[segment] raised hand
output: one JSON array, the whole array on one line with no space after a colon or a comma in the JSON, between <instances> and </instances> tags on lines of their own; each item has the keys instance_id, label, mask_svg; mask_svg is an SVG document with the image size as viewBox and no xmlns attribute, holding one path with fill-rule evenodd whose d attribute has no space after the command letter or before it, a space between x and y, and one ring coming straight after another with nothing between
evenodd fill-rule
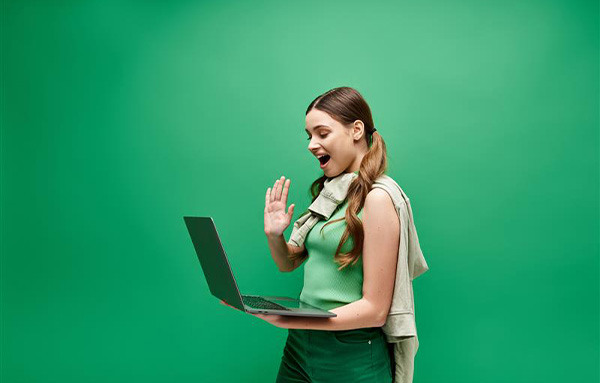
<instances>
[{"instance_id":1,"label":"raised hand","mask_svg":"<svg viewBox=\"0 0 600 383\"><path fill-rule=\"evenodd\" d=\"M285 211L287 203L287 199L290 181L283 176L280 179L276 180L272 189L268 187L266 194L264 217L264 231L267 236L277 236L282 235L289 225L293 216L294 204L291 204L287 213Z\"/></svg>"}]
</instances>

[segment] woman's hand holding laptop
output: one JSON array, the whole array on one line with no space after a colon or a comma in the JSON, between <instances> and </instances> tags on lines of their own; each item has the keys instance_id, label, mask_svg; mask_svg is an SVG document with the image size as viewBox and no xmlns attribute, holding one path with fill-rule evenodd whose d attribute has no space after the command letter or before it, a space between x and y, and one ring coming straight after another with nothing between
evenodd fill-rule
<instances>
[{"instance_id":1,"label":"woman's hand holding laptop","mask_svg":"<svg viewBox=\"0 0 600 383\"><path fill-rule=\"evenodd\" d=\"M277 327L284 328L288 328L285 323L289 323L291 319L285 316L273 314L265 315L266 314L261 314L247 313L264 320ZM221 304L231 307L239 311L242 311L228 304L225 301L221 300L220 301Z\"/></svg>"}]
</instances>

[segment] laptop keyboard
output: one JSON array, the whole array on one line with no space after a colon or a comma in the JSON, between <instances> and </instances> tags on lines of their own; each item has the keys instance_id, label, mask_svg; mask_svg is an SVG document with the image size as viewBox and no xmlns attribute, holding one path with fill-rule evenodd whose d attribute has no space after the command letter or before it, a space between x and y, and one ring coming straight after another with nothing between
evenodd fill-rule
<instances>
[{"instance_id":1,"label":"laptop keyboard","mask_svg":"<svg viewBox=\"0 0 600 383\"><path fill-rule=\"evenodd\" d=\"M267 309L271 309L284 310L289 311L289 309L283 306L267 300L261 297L256 296L242 295L243 303L253 308Z\"/></svg>"}]
</instances>

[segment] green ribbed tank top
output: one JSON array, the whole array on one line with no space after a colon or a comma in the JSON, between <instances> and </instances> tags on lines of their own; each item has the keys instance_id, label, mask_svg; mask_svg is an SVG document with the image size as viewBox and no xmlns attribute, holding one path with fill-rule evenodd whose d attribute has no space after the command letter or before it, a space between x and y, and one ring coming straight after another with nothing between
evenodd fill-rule
<instances>
[{"instance_id":1,"label":"green ribbed tank top","mask_svg":"<svg viewBox=\"0 0 600 383\"><path fill-rule=\"evenodd\" d=\"M341 270L336 270L340 265L334 261L334 254L347 225L345 220L333 223L325 227L321 233L323 226L330 221L344 217L349 203L347 200L340 204L328 221L322 220L318 221L308 234L304 243L309 258L304 262L304 284L299 299L321 309L328 310L362 299L363 273L362 252L356 264L348 266ZM340 252L349 252L354 243L353 238L349 237L342 247ZM362 220L362 208L357 215Z\"/></svg>"}]
</instances>

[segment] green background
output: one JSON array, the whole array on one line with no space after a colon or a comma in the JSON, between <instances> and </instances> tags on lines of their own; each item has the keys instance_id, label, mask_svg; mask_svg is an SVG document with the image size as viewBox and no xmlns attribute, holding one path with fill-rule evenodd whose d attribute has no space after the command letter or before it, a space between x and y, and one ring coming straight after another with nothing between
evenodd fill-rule
<instances>
[{"instance_id":1,"label":"green background","mask_svg":"<svg viewBox=\"0 0 600 383\"><path fill-rule=\"evenodd\" d=\"M599 56L598 1L411 1L257 2L2 1L2 215L2 382L237 382L269 382L275 379L287 331L222 305L209 292L182 217L192 215L213 216L243 294L298 295L304 272L279 273L269 253L263 230L264 193L281 174L291 179L290 203L297 203L295 218L309 206L309 184L323 173L307 149L303 115L311 99L332 87L351 86L360 91L372 108L375 125L388 144L389 172L411 199L422 249L431 270L414 281L419 339L415 382L597 382L599 353Z\"/></svg>"}]
</instances>

